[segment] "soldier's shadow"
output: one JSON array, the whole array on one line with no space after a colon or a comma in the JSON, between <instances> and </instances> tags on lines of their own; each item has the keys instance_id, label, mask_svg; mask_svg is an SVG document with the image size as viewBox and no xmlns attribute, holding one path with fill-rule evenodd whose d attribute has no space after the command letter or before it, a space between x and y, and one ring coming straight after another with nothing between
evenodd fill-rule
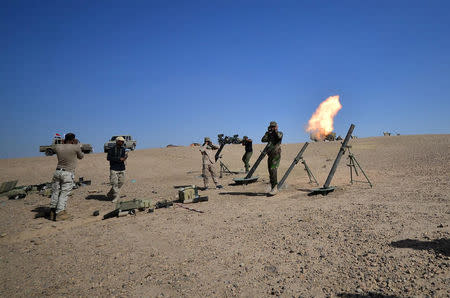
<instances>
[{"instance_id":1,"label":"soldier's shadow","mask_svg":"<svg viewBox=\"0 0 450 298\"><path fill-rule=\"evenodd\" d=\"M396 241L390 242L390 246L398 248L410 248L418 250L431 250L437 254L441 254L448 257L450 256L450 238L439 238L441 239L436 239L429 241L425 241L414 239L407 239Z\"/></svg>"},{"instance_id":2,"label":"soldier's shadow","mask_svg":"<svg viewBox=\"0 0 450 298\"><path fill-rule=\"evenodd\" d=\"M235 195L252 196L263 196L267 197L270 196L266 193L256 192L220 192L219 195Z\"/></svg>"},{"instance_id":3,"label":"soldier's shadow","mask_svg":"<svg viewBox=\"0 0 450 298\"><path fill-rule=\"evenodd\" d=\"M109 198L105 195L98 195L94 194L96 195L89 195L84 199L89 200L107 201L111 201L111 198Z\"/></svg>"},{"instance_id":4,"label":"soldier's shadow","mask_svg":"<svg viewBox=\"0 0 450 298\"><path fill-rule=\"evenodd\" d=\"M36 213L34 217L35 219L40 218L45 218L50 220L50 207L44 206L39 206L35 208L31 210L31 211Z\"/></svg>"}]
</instances>

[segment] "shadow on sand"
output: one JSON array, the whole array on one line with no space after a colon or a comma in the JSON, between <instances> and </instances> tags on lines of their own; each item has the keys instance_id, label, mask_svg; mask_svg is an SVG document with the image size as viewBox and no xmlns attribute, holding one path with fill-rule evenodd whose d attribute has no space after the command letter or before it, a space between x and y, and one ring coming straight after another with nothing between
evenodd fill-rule
<instances>
[{"instance_id":1,"label":"shadow on sand","mask_svg":"<svg viewBox=\"0 0 450 298\"><path fill-rule=\"evenodd\" d=\"M445 238L442 238L429 241L423 241L415 239L408 239L391 242L391 247L402 248L410 248L418 250L433 250L437 254L441 254L445 256L450 256L450 239Z\"/></svg>"},{"instance_id":2,"label":"shadow on sand","mask_svg":"<svg viewBox=\"0 0 450 298\"><path fill-rule=\"evenodd\" d=\"M49 220L50 220L50 207L46 206L39 206L30 211L37 213L34 216L35 219L40 218L45 218Z\"/></svg>"},{"instance_id":3,"label":"shadow on sand","mask_svg":"<svg viewBox=\"0 0 450 298\"><path fill-rule=\"evenodd\" d=\"M89 195L84 199L89 200L107 201L111 201L111 198L109 198L105 195Z\"/></svg>"},{"instance_id":4,"label":"shadow on sand","mask_svg":"<svg viewBox=\"0 0 450 298\"><path fill-rule=\"evenodd\" d=\"M250 192L220 192L219 195L235 195L252 196L270 196L266 193Z\"/></svg>"}]
</instances>

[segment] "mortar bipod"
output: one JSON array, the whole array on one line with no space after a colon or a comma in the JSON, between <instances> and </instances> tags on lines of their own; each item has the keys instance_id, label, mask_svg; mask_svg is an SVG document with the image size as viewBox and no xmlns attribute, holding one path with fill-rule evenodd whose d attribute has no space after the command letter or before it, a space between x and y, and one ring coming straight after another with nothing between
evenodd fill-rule
<instances>
[{"instance_id":1,"label":"mortar bipod","mask_svg":"<svg viewBox=\"0 0 450 298\"><path fill-rule=\"evenodd\" d=\"M329 174L325 183L322 188L314 189L307 195L310 196L319 194L326 195L329 193L334 191L335 187L330 185L331 182L336 170L342 156L345 152L346 148L355 127L355 125L351 124L346 136L340 148L336 158L330 170Z\"/></svg>"},{"instance_id":2,"label":"mortar bipod","mask_svg":"<svg viewBox=\"0 0 450 298\"><path fill-rule=\"evenodd\" d=\"M306 142L301 149L297 155L284 175L278 184L278 189L281 189L285 182L287 178L290 174L292 170L299 161L301 161L305 168L306 173L307 172L310 183L314 183L318 186L318 183L303 157L303 154L309 144L310 143Z\"/></svg>"},{"instance_id":3,"label":"mortar bipod","mask_svg":"<svg viewBox=\"0 0 450 298\"><path fill-rule=\"evenodd\" d=\"M253 173L254 173L261 162L267 154L267 152L272 143L268 143L265 147L256 161L248 173L244 178L233 178L234 182L237 184L247 184L251 183L256 182L259 177L259 176L252 177Z\"/></svg>"},{"instance_id":4,"label":"mortar bipod","mask_svg":"<svg viewBox=\"0 0 450 298\"><path fill-rule=\"evenodd\" d=\"M357 182L368 183L372 189L372 184L359 163L356 159L356 158L350 150L352 146L351 145L347 145L346 147L348 151L348 155L349 163L346 165L349 166L350 172L350 183L353 184L353 182ZM356 176L359 176L357 168L361 169L360 170L363 174L367 181L361 181L353 180L353 169L355 172Z\"/></svg>"}]
</instances>

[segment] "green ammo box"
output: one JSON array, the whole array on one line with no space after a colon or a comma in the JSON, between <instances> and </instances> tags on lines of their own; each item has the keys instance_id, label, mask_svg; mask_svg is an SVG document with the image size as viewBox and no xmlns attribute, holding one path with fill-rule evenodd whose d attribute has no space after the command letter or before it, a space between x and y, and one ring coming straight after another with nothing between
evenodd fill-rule
<instances>
[{"instance_id":1,"label":"green ammo box","mask_svg":"<svg viewBox=\"0 0 450 298\"><path fill-rule=\"evenodd\" d=\"M195 185L191 185L193 186L190 186L180 189L178 193L180 202L191 201L198 197L198 190L196 186Z\"/></svg>"}]
</instances>

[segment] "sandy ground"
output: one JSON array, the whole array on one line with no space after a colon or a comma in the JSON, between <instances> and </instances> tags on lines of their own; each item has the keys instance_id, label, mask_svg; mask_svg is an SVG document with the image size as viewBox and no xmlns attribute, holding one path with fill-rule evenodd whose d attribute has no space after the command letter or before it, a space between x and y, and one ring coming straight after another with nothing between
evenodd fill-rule
<instances>
[{"instance_id":1,"label":"sandy ground","mask_svg":"<svg viewBox=\"0 0 450 298\"><path fill-rule=\"evenodd\" d=\"M188 205L205 213L199 213L176 207L107 220L92 216L93 211L100 210L101 215L112 210L114 205L101 196L108 191L108 166L104 153L88 155L78 164L76 176L92 180L92 185L75 190L68 203L68 210L75 219L63 222L53 222L41 216L51 200L34 193L21 200L0 199L0 296L103 296L170 297L227 296L258 297L267 296L300 297L427 296L444 297L450 295L450 135L421 135L367 138L351 140L352 151L373 183L373 189L364 183L350 184L346 156L342 159L332 183L339 188L327 196L306 196L312 187L301 163L296 166L287 181L287 187L274 197L267 197L268 185L267 158L257 170L258 182L247 186L231 186L232 178L244 175L228 175L221 179L224 189L203 191L201 195L209 195L209 202ZM188 184L202 185L200 153L197 148L176 147L131 151L127 164L127 182L123 189L126 199L138 198L173 199L178 195L174 186ZM50 181L56 164L56 157L33 158L0 160L0 182L19 179L19 184L35 184ZM323 184L339 149L339 142L309 144L304 156L314 175ZM244 169L241 160L244 148L239 145L226 145L222 159L232 171ZM303 144L282 145L282 159L278 174L280 179ZM264 145L255 145L252 163L256 160Z\"/></svg>"}]
</instances>

